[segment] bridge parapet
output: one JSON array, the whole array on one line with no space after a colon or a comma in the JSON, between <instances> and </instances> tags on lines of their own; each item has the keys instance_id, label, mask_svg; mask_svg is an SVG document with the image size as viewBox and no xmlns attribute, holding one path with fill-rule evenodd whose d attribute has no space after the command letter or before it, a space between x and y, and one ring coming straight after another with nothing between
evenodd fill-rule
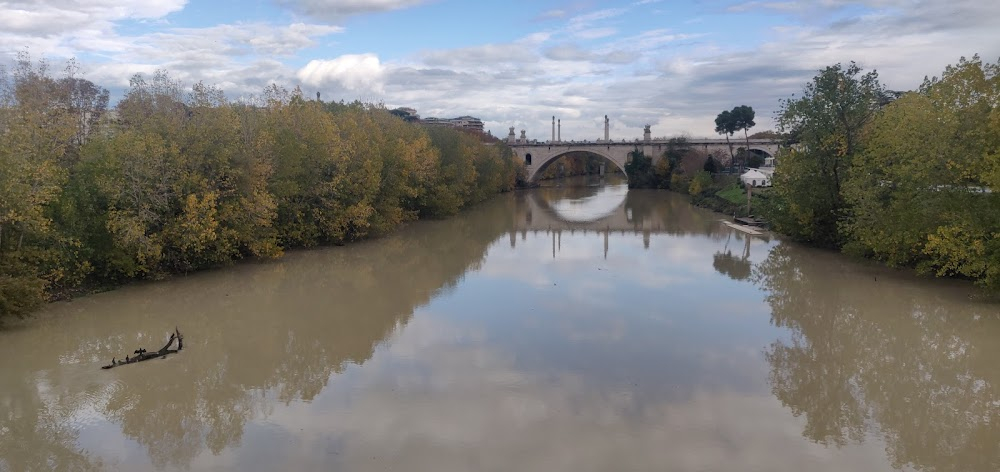
<instances>
[{"instance_id":1,"label":"bridge parapet","mask_svg":"<svg viewBox=\"0 0 1000 472\"><path fill-rule=\"evenodd\" d=\"M667 139L624 141L619 142L598 140L594 141L570 141L541 143L528 141L524 139L510 144L515 153L525 164L529 181L534 180L547 165L565 154L576 152L585 152L601 156L615 164L624 172L631 150L641 149L645 155L653 158L654 162L659 159L672 143ZM687 139L686 146L711 154L723 153L728 156L730 151L742 147L747 147L747 140L732 140L728 142L724 139ZM748 146L751 151L763 152L770 157L774 157L782 145L779 141L769 139L751 139Z\"/></svg>"}]
</instances>

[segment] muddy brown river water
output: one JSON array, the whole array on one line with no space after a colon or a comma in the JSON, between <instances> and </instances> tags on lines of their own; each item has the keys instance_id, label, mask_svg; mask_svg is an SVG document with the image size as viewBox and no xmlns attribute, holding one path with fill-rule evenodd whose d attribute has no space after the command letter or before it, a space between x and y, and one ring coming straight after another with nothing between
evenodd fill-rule
<instances>
[{"instance_id":1,"label":"muddy brown river water","mask_svg":"<svg viewBox=\"0 0 1000 472\"><path fill-rule=\"evenodd\" d=\"M51 304L36 318L0 329L0 470L243 471L788 471L998 471L1000 462L1000 307L965 282L928 279L785 242L774 236L748 237L719 223L720 215L690 206L682 196L660 191L631 191L614 179L606 182L567 181L544 188L504 195L446 221L418 222L389 237L347 246L292 252L278 262L245 264ZM176 325L185 335L185 350L170 357L104 371L98 367L139 347L159 348Z\"/></svg>"}]
</instances>

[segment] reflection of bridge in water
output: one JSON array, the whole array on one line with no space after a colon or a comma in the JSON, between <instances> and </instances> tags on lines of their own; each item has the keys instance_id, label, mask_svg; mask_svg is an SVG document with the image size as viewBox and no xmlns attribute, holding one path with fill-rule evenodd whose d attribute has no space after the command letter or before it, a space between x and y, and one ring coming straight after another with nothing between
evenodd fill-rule
<instances>
[{"instance_id":1,"label":"reflection of bridge in water","mask_svg":"<svg viewBox=\"0 0 1000 472\"><path fill-rule=\"evenodd\" d=\"M513 225L508 235L511 247L516 247L518 233L523 241L529 232L536 236L541 232L552 236L553 254L560 249L562 233L590 235L603 238L605 258L609 247L609 235L642 235L644 247L648 250L652 234L697 234L720 237L730 230L719 223L719 215L692 207L683 196L660 191L629 191L626 183L611 179L607 183L603 180L590 180L586 185L569 185L537 188L517 195Z\"/></svg>"}]
</instances>

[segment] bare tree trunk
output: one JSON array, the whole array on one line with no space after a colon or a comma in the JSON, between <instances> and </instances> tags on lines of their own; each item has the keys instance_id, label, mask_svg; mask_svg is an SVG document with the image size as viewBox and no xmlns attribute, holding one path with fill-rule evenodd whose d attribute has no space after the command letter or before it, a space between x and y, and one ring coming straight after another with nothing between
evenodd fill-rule
<instances>
[{"instance_id":1,"label":"bare tree trunk","mask_svg":"<svg viewBox=\"0 0 1000 472\"><path fill-rule=\"evenodd\" d=\"M729 149L731 156L730 167L736 162L733 150L732 145L729 138L729 134L727 133L726 135L727 145Z\"/></svg>"},{"instance_id":2,"label":"bare tree trunk","mask_svg":"<svg viewBox=\"0 0 1000 472\"><path fill-rule=\"evenodd\" d=\"M744 164L750 153L750 145L747 130L747 128L744 128L745 137L747 146L745 151L743 161L744 159Z\"/></svg>"},{"instance_id":3,"label":"bare tree trunk","mask_svg":"<svg viewBox=\"0 0 1000 472\"><path fill-rule=\"evenodd\" d=\"M164 357L169 354L176 353L183 349L183 336L176 327L175 332L171 334L166 344L160 350L152 352L147 352L143 349L137 350L135 357L130 358L127 354L124 360L118 360L115 358L107 365L100 367L103 369L110 369L118 366L140 362L156 358ZM177 341L177 349L170 349L175 340Z\"/></svg>"}]
</instances>

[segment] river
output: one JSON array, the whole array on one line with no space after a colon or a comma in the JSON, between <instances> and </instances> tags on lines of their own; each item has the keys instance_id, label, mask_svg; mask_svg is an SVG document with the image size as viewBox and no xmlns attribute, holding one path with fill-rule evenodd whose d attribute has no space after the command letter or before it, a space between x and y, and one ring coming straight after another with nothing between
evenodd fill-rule
<instances>
[{"instance_id":1,"label":"river","mask_svg":"<svg viewBox=\"0 0 1000 472\"><path fill-rule=\"evenodd\" d=\"M689 205L683 196L661 191L629 191L623 182L583 183L580 179L501 196L449 220L415 223L386 238L346 246L291 252L278 262L252 263L124 288L47 306L36 318L8 326L0 334L0 470L245 471L304 470L385 471L607 471L630 470L715 471L1000 471L1000 305L985 299L967 282L924 278L765 236L748 237L719 223L721 216ZM140 347L158 349L176 325L185 335L184 351L165 358L103 371L99 367Z\"/></svg>"}]
</instances>

